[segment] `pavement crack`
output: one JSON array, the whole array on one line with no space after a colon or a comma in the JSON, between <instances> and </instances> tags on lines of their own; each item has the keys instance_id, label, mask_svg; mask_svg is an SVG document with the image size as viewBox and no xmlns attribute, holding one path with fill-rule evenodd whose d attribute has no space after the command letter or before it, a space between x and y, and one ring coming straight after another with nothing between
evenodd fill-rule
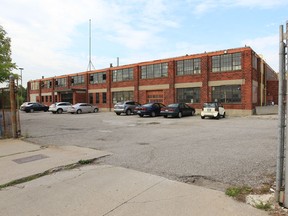
<instances>
[{"instance_id":1,"label":"pavement crack","mask_svg":"<svg viewBox=\"0 0 288 216\"><path fill-rule=\"evenodd\" d=\"M154 187L165 181L167 179L162 179L162 180L154 184L143 191L142 191L129 199L122 203L117 206L106 213L101 216L105 216L109 214L122 206L126 204L135 198L149 190Z\"/></svg>"}]
</instances>

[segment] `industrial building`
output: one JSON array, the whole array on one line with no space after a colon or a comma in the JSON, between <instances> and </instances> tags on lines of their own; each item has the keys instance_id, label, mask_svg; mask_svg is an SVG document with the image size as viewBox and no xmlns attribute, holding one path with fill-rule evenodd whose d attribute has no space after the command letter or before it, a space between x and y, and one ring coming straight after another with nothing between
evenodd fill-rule
<instances>
[{"instance_id":1,"label":"industrial building","mask_svg":"<svg viewBox=\"0 0 288 216\"><path fill-rule=\"evenodd\" d=\"M150 102L160 102L166 104L177 102L185 102L200 111L204 102L213 101L217 101L222 103L226 110L227 115L252 115L256 106L264 106L278 103L278 77L276 72L250 47L237 48L182 56L113 67L112 65L108 68L96 70L81 72L29 81L27 86L28 90L28 101L37 101L49 105L55 102L61 101L65 101L73 103L83 102L87 102L98 106L101 111L113 111L113 107L116 102L126 100L135 100L142 104Z\"/></svg>"}]
</instances>

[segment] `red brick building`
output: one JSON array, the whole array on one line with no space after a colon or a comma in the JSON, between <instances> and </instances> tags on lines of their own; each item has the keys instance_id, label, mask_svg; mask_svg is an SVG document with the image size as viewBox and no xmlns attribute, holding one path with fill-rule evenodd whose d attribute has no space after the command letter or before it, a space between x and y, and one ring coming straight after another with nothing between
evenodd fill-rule
<instances>
[{"instance_id":1,"label":"red brick building","mask_svg":"<svg viewBox=\"0 0 288 216\"><path fill-rule=\"evenodd\" d=\"M238 48L198 54L189 55L178 57L138 63L90 71L34 80L28 82L28 100L33 101L38 101L48 105L58 101L68 101L72 103L85 102L93 104L97 104L101 111L112 111L114 105L117 101L128 100L134 100L143 104L149 102L157 101L166 104L177 102L185 102L200 110L204 102L217 100L223 104L228 115L252 115L256 106L270 105L272 102L277 103L277 94L278 78L276 73L266 62L249 47Z\"/></svg>"}]
</instances>

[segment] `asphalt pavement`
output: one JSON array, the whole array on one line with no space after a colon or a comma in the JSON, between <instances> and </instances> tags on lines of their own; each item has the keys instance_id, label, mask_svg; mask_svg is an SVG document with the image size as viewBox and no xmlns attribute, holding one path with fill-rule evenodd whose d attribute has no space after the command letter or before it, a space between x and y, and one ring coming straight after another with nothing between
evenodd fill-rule
<instances>
[{"instance_id":1,"label":"asphalt pavement","mask_svg":"<svg viewBox=\"0 0 288 216\"><path fill-rule=\"evenodd\" d=\"M122 216L170 216L204 215L235 216L253 216L268 215L266 211L259 210L243 203L238 202L227 196L222 192L175 181L162 177L125 168L97 163L97 158L105 157L111 153L83 147L40 145L28 143L21 140L7 139L9 140L0 140L0 171L1 175L0 206L0 215L10 216L19 215L42 215L77 215L110 216L115 215ZM94 161L95 163L84 165L85 161ZM76 166L79 161L83 162L82 166ZM44 175L33 178L42 173ZM19 179L23 181L14 181Z\"/></svg>"}]
</instances>

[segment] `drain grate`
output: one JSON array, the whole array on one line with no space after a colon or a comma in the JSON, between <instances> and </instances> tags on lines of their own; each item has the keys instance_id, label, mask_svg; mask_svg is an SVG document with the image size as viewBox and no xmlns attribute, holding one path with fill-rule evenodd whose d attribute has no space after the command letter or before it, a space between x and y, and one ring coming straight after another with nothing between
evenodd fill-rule
<instances>
[{"instance_id":1,"label":"drain grate","mask_svg":"<svg viewBox=\"0 0 288 216\"><path fill-rule=\"evenodd\" d=\"M17 159L13 160L15 162L19 164L27 163L30 162L43 159L48 158L48 156L41 154L37 154L39 155L35 155L27 157Z\"/></svg>"}]
</instances>

